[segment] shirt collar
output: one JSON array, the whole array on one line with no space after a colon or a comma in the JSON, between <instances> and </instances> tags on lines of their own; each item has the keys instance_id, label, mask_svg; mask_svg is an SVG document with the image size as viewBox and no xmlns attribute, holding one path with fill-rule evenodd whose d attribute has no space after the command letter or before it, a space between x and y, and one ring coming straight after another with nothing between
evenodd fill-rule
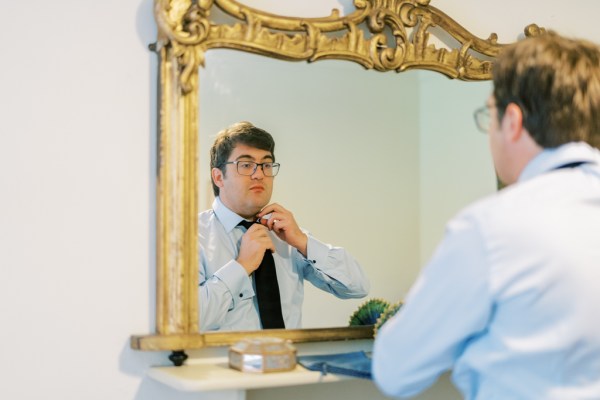
<instances>
[{"instance_id":1,"label":"shirt collar","mask_svg":"<svg viewBox=\"0 0 600 400\"><path fill-rule=\"evenodd\" d=\"M214 200L212 206L214 212L226 231L228 233L232 231L244 218L240 216L234 212L224 205L218 196Z\"/></svg>"},{"instance_id":2,"label":"shirt collar","mask_svg":"<svg viewBox=\"0 0 600 400\"><path fill-rule=\"evenodd\" d=\"M560 167L564 165L576 162L600 164L600 151L583 142L571 142L555 148L549 148L545 149L528 163L519 177L518 182L526 181L541 174Z\"/></svg>"}]
</instances>

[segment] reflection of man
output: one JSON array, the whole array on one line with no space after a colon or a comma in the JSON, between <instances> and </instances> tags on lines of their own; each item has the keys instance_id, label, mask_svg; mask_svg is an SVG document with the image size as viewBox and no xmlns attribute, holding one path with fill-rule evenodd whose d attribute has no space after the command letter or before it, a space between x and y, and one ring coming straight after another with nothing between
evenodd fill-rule
<instances>
[{"instance_id":1,"label":"reflection of man","mask_svg":"<svg viewBox=\"0 0 600 400\"><path fill-rule=\"evenodd\" d=\"M275 264L276 280L266 293L270 296L279 286L280 308L285 328L300 328L304 279L340 298L359 298L367 295L369 283L361 267L344 249L324 244L299 228L292 213L278 204L270 204L274 178L280 166L275 161L273 139L269 133L245 121L233 125L219 133L211 149L211 163L213 188L216 198L211 209L201 213L199 219L200 273L200 330L255 330L267 325L261 320L256 292L257 269L267 269L261 263L271 252ZM240 225L241 221L255 222L249 228Z\"/></svg>"},{"instance_id":2,"label":"reflection of man","mask_svg":"<svg viewBox=\"0 0 600 400\"><path fill-rule=\"evenodd\" d=\"M554 33L519 41L501 53L494 67L494 90L485 107L476 112L477 126L488 133L491 151L498 176L508 187L462 211L448 224L445 237L409 294L401 311L383 326L375 340L373 367L375 381L384 392L393 396L412 396L431 385L443 371L453 369L453 381L467 399L600 399L600 153L595 147L600 146L600 50L591 43L563 38Z\"/></svg>"}]
</instances>

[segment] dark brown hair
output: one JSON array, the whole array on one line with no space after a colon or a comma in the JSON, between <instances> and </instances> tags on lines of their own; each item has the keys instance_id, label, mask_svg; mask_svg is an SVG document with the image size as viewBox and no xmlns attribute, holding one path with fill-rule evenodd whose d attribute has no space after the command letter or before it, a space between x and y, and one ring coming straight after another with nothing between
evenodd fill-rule
<instances>
[{"instance_id":1,"label":"dark brown hair","mask_svg":"<svg viewBox=\"0 0 600 400\"><path fill-rule=\"evenodd\" d=\"M565 38L553 32L548 32L538 36L528 38L508 46L502 50L493 68L494 96L500 120L508 104L514 103L520 107L524 115L523 124L535 141L544 148L550 148L574 141L584 141L596 147L600 147L600 50L598 46L588 41Z\"/></svg>"},{"instance_id":2,"label":"dark brown hair","mask_svg":"<svg viewBox=\"0 0 600 400\"><path fill-rule=\"evenodd\" d=\"M266 131L255 126L251 122L243 121L232 125L219 132L210 150L210 168L219 168L225 176L226 169L224 164L228 159L236 145L241 144L263 150L269 151L275 162L275 156L274 151L275 143L273 137ZM219 188L212 180L212 185L215 196L219 196Z\"/></svg>"}]
</instances>

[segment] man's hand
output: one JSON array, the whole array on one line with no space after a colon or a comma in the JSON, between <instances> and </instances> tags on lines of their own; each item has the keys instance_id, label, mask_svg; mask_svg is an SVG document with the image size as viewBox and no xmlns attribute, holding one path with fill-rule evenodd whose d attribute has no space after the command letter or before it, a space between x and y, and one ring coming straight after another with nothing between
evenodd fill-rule
<instances>
[{"instance_id":1,"label":"man's hand","mask_svg":"<svg viewBox=\"0 0 600 400\"><path fill-rule=\"evenodd\" d=\"M238 257L236 261L243 266L249 275L257 269L258 269L266 251L269 250L275 252L275 247L268 233L268 229L264 226L260 224L253 224L242 237L239 253Z\"/></svg>"},{"instance_id":2,"label":"man's hand","mask_svg":"<svg viewBox=\"0 0 600 400\"><path fill-rule=\"evenodd\" d=\"M303 233L296 222L292 213L278 204L274 203L264 207L259 214L257 214L260 223L276 233L278 237L297 249L305 258L307 255L307 245L308 239L307 235Z\"/></svg>"}]
</instances>

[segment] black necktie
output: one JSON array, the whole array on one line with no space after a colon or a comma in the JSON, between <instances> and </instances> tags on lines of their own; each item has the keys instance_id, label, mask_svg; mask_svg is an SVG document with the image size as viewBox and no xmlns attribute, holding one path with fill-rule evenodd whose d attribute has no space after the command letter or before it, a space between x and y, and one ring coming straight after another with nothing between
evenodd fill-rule
<instances>
[{"instance_id":1,"label":"black necktie","mask_svg":"<svg viewBox=\"0 0 600 400\"><path fill-rule=\"evenodd\" d=\"M254 279L255 283L257 300L261 322L264 329L272 329L285 328L281 307L280 293L278 285L277 276L273 257L271 251L267 249L259 267L254 272ZM253 223L248 221L242 220L238 225L244 226L247 230Z\"/></svg>"},{"instance_id":2,"label":"black necktie","mask_svg":"<svg viewBox=\"0 0 600 400\"><path fill-rule=\"evenodd\" d=\"M575 168L584 164L590 163L586 161L580 161L578 162L574 162L562 165L555 168L553 169L562 169L571 168Z\"/></svg>"}]
</instances>

